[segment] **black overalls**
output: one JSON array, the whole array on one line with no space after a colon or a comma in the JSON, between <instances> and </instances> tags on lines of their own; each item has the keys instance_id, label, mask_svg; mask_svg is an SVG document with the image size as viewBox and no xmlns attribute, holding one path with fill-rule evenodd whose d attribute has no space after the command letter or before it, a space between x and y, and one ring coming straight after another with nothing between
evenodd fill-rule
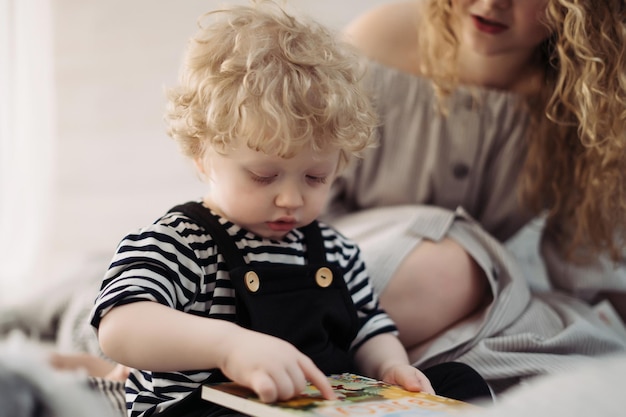
<instances>
[{"instance_id":1,"label":"black overalls","mask_svg":"<svg viewBox=\"0 0 626 417\"><path fill-rule=\"evenodd\" d=\"M307 251L308 265L279 264L247 265L234 241L212 213L198 202L190 202L173 208L170 212L181 212L205 228L215 241L225 259L236 298L236 322L241 326L278 337L290 342L313 360L320 369L326 374L356 371L349 350L350 344L357 334L359 326L356 310L340 270L335 266L326 262L323 240L317 221L299 230L304 233ZM465 401L480 400L491 397L488 385L476 371L462 363L450 362L440 364L423 370L438 394ZM198 417L243 416L236 412L200 399L200 387L183 400L158 415L165 417ZM226 379L217 369L207 383Z\"/></svg>"},{"instance_id":2,"label":"black overalls","mask_svg":"<svg viewBox=\"0 0 626 417\"><path fill-rule=\"evenodd\" d=\"M341 272L336 266L327 262L321 233L317 221L300 229L304 233L308 263L304 265L282 264L247 264L232 238L209 210L196 202L190 202L169 210L183 213L205 228L216 243L224 257L229 271L231 283L235 291L237 324L249 329L278 337L289 342L313 360L320 370L326 374L355 371L349 348L359 329L357 312ZM182 410L175 404L176 416L210 416L223 414L188 409ZM206 409L207 402L195 403L195 407ZM218 380L213 376L212 381Z\"/></svg>"}]
</instances>

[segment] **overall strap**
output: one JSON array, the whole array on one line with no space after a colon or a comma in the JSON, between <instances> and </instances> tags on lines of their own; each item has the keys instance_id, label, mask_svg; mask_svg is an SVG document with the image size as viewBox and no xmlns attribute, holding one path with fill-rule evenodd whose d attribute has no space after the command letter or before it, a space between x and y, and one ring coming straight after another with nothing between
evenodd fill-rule
<instances>
[{"instance_id":1,"label":"overall strap","mask_svg":"<svg viewBox=\"0 0 626 417\"><path fill-rule=\"evenodd\" d=\"M307 250L307 255L309 263L316 264L321 264L326 262L324 242L319 225L318 221L314 221L308 225L299 229L304 233Z\"/></svg>"},{"instance_id":2,"label":"overall strap","mask_svg":"<svg viewBox=\"0 0 626 417\"><path fill-rule=\"evenodd\" d=\"M232 269L247 265L240 251L232 238L227 232L225 228L211 212L208 208L204 207L200 202L191 201L174 207L168 212L180 212L204 227L216 242L225 259L229 269Z\"/></svg>"}]
</instances>

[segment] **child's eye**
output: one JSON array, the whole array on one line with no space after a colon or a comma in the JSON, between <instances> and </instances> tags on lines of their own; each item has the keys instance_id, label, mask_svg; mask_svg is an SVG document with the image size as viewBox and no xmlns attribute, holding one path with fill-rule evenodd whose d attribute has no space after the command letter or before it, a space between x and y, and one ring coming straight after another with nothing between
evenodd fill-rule
<instances>
[{"instance_id":1,"label":"child's eye","mask_svg":"<svg viewBox=\"0 0 626 417\"><path fill-rule=\"evenodd\" d=\"M263 176L257 175L253 173L250 173L251 179L255 182L257 182L263 184L268 184L272 182L275 178L276 177L275 175L271 176Z\"/></svg>"},{"instance_id":2,"label":"child's eye","mask_svg":"<svg viewBox=\"0 0 626 417\"><path fill-rule=\"evenodd\" d=\"M319 184L325 184L327 181L327 177L325 176L319 176L307 175L307 180L309 180L311 182Z\"/></svg>"}]
</instances>

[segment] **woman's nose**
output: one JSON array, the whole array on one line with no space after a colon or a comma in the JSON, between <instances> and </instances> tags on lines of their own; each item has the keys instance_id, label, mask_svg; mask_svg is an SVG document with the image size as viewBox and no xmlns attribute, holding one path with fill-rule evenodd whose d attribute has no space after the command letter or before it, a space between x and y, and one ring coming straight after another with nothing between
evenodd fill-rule
<instances>
[{"instance_id":1,"label":"woman's nose","mask_svg":"<svg viewBox=\"0 0 626 417\"><path fill-rule=\"evenodd\" d=\"M489 8L500 9L502 9L510 7L511 3L514 0L482 0L482 3ZM521 0L524 1L526 0Z\"/></svg>"}]
</instances>

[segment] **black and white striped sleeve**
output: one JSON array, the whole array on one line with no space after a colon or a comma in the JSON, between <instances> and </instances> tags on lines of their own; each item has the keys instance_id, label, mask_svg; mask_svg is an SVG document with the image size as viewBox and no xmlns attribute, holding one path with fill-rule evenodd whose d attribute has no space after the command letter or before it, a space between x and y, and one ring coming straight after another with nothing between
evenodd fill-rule
<instances>
[{"instance_id":1,"label":"black and white striped sleeve","mask_svg":"<svg viewBox=\"0 0 626 417\"><path fill-rule=\"evenodd\" d=\"M183 311L187 310L200 292L201 287L206 284L205 273L192 246L193 241L188 238L190 226L172 227L171 225L155 224L127 236L120 243L104 279L92 313L91 324L97 328L102 317L115 306L141 301L153 301Z\"/></svg>"}]
</instances>

